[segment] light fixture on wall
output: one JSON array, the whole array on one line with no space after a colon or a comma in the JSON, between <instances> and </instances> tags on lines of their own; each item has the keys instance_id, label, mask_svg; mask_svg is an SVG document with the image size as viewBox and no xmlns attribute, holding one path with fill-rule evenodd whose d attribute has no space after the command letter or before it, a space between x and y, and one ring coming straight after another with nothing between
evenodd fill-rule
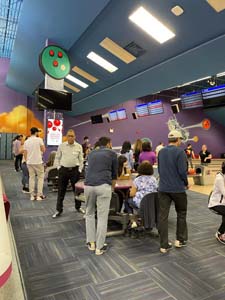
<instances>
[{"instance_id":1,"label":"light fixture on wall","mask_svg":"<svg viewBox=\"0 0 225 300\"><path fill-rule=\"evenodd\" d=\"M114 128L109 128L109 133L114 133Z\"/></svg>"}]
</instances>

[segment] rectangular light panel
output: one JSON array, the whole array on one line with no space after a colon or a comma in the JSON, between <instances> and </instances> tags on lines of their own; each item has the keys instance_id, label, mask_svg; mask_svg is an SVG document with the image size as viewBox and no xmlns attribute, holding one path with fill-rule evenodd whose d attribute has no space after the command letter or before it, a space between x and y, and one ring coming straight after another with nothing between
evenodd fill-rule
<instances>
[{"instance_id":1,"label":"rectangular light panel","mask_svg":"<svg viewBox=\"0 0 225 300\"><path fill-rule=\"evenodd\" d=\"M87 88L88 86L88 85L75 77L69 74L69 75L66 76L67 79L80 86L84 88Z\"/></svg>"},{"instance_id":2,"label":"rectangular light panel","mask_svg":"<svg viewBox=\"0 0 225 300\"><path fill-rule=\"evenodd\" d=\"M76 66L75 65L72 69L72 70L81 76L94 83L95 83L99 80L98 79L87 72Z\"/></svg>"},{"instance_id":3,"label":"rectangular light panel","mask_svg":"<svg viewBox=\"0 0 225 300\"><path fill-rule=\"evenodd\" d=\"M174 37L175 37L175 34L157 19L152 15L145 9L143 7L139 7L133 14L129 16L129 19L137 25L161 44Z\"/></svg>"},{"instance_id":4,"label":"rectangular light panel","mask_svg":"<svg viewBox=\"0 0 225 300\"><path fill-rule=\"evenodd\" d=\"M79 91L80 93L80 89L79 89L72 85L64 81L64 86L67 87L72 90L78 93Z\"/></svg>"},{"instance_id":5,"label":"rectangular light panel","mask_svg":"<svg viewBox=\"0 0 225 300\"><path fill-rule=\"evenodd\" d=\"M88 58L93 61L93 62L97 64L111 73L112 73L119 69L118 68L100 56L94 52L93 51L91 52L87 55L87 59Z\"/></svg>"},{"instance_id":6,"label":"rectangular light panel","mask_svg":"<svg viewBox=\"0 0 225 300\"><path fill-rule=\"evenodd\" d=\"M124 62L128 64L129 63L130 63L136 59L136 57L131 54L116 43L110 39L109 38L105 38L100 44L103 48L107 50L114 55L120 59Z\"/></svg>"}]
</instances>

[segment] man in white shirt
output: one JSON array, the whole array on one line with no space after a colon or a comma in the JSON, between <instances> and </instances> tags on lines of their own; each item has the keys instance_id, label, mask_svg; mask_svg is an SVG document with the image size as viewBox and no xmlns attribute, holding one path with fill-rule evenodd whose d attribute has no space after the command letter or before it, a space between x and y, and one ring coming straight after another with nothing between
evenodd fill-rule
<instances>
[{"instance_id":1,"label":"man in white shirt","mask_svg":"<svg viewBox=\"0 0 225 300\"><path fill-rule=\"evenodd\" d=\"M68 183L70 180L74 193L75 191L75 183L79 180L79 176L83 168L83 151L81 145L75 141L76 136L74 130L70 129L67 133L67 142L62 143L58 148L55 159L54 164L59 170L58 187L58 195L57 200L56 211L52 217L55 218L59 217L63 211L63 202L65 195ZM75 199L75 207L77 211L84 212L81 206L81 202Z\"/></svg>"},{"instance_id":2,"label":"man in white shirt","mask_svg":"<svg viewBox=\"0 0 225 300\"><path fill-rule=\"evenodd\" d=\"M43 141L38 135L39 129L33 126L30 130L31 134L30 138L25 141L24 146L24 158L27 164L27 165L29 172L29 190L31 194L31 196L30 200L35 200L35 199L39 201L43 200L45 197L43 194L44 174L44 168L42 156L45 151L45 147ZM37 195L35 192L35 176L37 176Z\"/></svg>"}]
</instances>

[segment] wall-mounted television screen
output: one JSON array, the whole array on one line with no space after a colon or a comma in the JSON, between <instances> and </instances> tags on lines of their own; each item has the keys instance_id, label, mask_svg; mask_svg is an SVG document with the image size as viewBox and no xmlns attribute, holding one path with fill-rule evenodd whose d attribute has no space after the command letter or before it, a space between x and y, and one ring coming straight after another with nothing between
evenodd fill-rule
<instances>
[{"instance_id":1,"label":"wall-mounted television screen","mask_svg":"<svg viewBox=\"0 0 225 300\"><path fill-rule=\"evenodd\" d=\"M141 117L149 115L148 109L148 105L146 104L138 104L140 105L136 105L136 110L138 117Z\"/></svg>"},{"instance_id":2,"label":"wall-mounted television screen","mask_svg":"<svg viewBox=\"0 0 225 300\"><path fill-rule=\"evenodd\" d=\"M110 121L114 121L118 120L117 111L115 110L110 112L109 113L109 119Z\"/></svg>"},{"instance_id":3,"label":"wall-mounted television screen","mask_svg":"<svg viewBox=\"0 0 225 300\"><path fill-rule=\"evenodd\" d=\"M153 101L148 103L148 107L149 115L160 114L164 112L163 107L162 101L160 100L155 100Z\"/></svg>"},{"instance_id":4,"label":"wall-mounted television screen","mask_svg":"<svg viewBox=\"0 0 225 300\"><path fill-rule=\"evenodd\" d=\"M203 89L202 91L203 105L204 108L214 107L221 106L225 106L225 85L221 85L221 86L212 87L207 89Z\"/></svg>"},{"instance_id":5,"label":"wall-mounted television screen","mask_svg":"<svg viewBox=\"0 0 225 300\"><path fill-rule=\"evenodd\" d=\"M103 118L101 114L99 115L91 116L91 123L94 124L103 123Z\"/></svg>"},{"instance_id":6,"label":"wall-mounted television screen","mask_svg":"<svg viewBox=\"0 0 225 300\"><path fill-rule=\"evenodd\" d=\"M123 107L122 109L117 110L117 114L118 120L122 120L127 119L126 111Z\"/></svg>"},{"instance_id":7,"label":"wall-mounted television screen","mask_svg":"<svg viewBox=\"0 0 225 300\"><path fill-rule=\"evenodd\" d=\"M39 110L51 109L52 110L62 110L71 111L72 109L72 93L67 92L48 89L44 89L40 88L36 92L35 94L36 98L36 103Z\"/></svg>"},{"instance_id":8,"label":"wall-mounted television screen","mask_svg":"<svg viewBox=\"0 0 225 300\"><path fill-rule=\"evenodd\" d=\"M194 108L201 107L203 106L202 93L198 91L199 92L192 92L181 95L181 101L182 109L190 109Z\"/></svg>"}]
</instances>

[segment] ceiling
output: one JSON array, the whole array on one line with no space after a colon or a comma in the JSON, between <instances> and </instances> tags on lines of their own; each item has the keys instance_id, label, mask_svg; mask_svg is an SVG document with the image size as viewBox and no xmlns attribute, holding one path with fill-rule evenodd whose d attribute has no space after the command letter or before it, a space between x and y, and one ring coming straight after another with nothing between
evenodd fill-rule
<instances>
[{"instance_id":1,"label":"ceiling","mask_svg":"<svg viewBox=\"0 0 225 300\"><path fill-rule=\"evenodd\" d=\"M81 91L77 93L73 91L73 110L72 115L77 115L118 104L128 100L151 94L177 86L193 80L225 71L225 10L218 13L210 6L206 0L156 0L123 0L119 1L113 0L68 0L64 1L52 0L39 1L33 0L24 0L19 21L17 34L11 59L7 80L7 85L12 88L27 95L31 95L44 79L38 65L38 56L45 44L47 39L68 50L71 61L71 66L77 66L99 79L94 83L71 71L71 75L75 76L89 85L87 88L82 88L66 80ZM140 6L143 6L172 30L177 35L163 44L157 42L128 19L129 15ZM123 48L133 42L143 49L142 54L129 64L125 63L98 44L107 37L111 39ZM94 51L119 68L116 72L110 73L89 60L86 56L90 51ZM178 17L171 13L171 8L178 4L184 9L184 13ZM217 0L223 3L225 0Z\"/></svg>"}]
</instances>

